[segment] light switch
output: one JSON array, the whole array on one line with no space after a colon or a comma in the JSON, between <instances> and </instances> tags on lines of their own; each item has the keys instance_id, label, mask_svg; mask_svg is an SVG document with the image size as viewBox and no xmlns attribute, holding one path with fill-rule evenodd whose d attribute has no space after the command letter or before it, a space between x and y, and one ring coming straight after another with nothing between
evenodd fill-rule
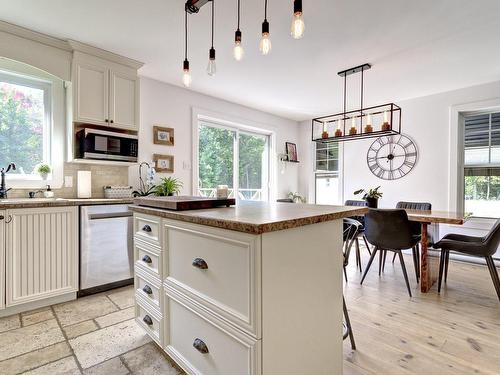
<instances>
[{"instance_id":1,"label":"light switch","mask_svg":"<svg viewBox=\"0 0 500 375\"><path fill-rule=\"evenodd\" d=\"M191 166L189 162L185 161L183 161L183 169L186 170L191 170Z\"/></svg>"},{"instance_id":2,"label":"light switch","mask_svg":"<svg viewBox=\"0 0 500 375\"><path fill-rule=\"evenodd\" d=\"M73 176L65 176L64 179L64 186L68 188L74 187L73 186Z\"/></svg>"}]
</instances>

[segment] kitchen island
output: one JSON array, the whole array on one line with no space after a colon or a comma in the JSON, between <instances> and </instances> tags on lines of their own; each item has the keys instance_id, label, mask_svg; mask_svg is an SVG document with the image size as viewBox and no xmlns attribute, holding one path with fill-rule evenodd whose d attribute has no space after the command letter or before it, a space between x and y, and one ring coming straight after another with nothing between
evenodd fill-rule
<instances>
[{"instance_id":1,"label":"kitchen island","mask_svg":"<svg viewBox=\"0 0 500 375\"><path fill-rule=\"evenodd\" d=\"M137 321L153 339L189 374L248 375L304 374L335 375L342 374L342 218L364 214L368 210L362 207L322 206L282 203L242 202L235 207L188 211L172 211L142 206L140 198L131 208L134 212L134 231L136 306Z\"/></svg>"}]
</instances>

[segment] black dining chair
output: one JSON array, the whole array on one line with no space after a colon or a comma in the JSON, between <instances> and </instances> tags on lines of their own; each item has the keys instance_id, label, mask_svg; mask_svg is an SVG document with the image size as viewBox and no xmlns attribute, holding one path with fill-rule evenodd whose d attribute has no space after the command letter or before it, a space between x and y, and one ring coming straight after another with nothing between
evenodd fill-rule
<instances>
[{"instance_id":1,"label":"black dining chair","mask_svg":"<svg viewBox=\"0 0 500 375\"><path fill-rule=\"evenodd\" d=\"M397 209L407 209L423 211L431 211L432 207L431 203L425 202L417 202L399 201L396 206ZM420 243L419 241L412 250L412 253L417 281L418 284L420 275ZM414 235L421 236L421 223L409 221ZM396 257L396 253L395 253L391 262L394 263ZM383 263L383 270L385 265L385 257Z\"/></svg>"},{"instance_id":2,"label":"black dining chair","mask_svg":"<svg viewBox=\"0 0 500 375\"><path fill-rule=\"evenodd\" d=\"M359 241L358 237L362 235L366 248L371 256L371 250L365 235L364 232L364 216L355 216L351 218L357 221L362 224L355 239L356 251L356 259L357 265L362 273L361 255L360 252ZM367 206L367 202L363 200L345 200L345 206L350 206L365 207Z\"/></svg>"},{"instance_id":3,"label":"black dining chair","mask_svg":"<svg viewBox=\"0 0 500 375\"><path fill-rule=\"evenodd\" d=\"M343 221L343 270L346 283L348 281L347 277L346 268L348 264L350 255L351 249L354 243L356 243L360 231L363 226L360 222L354 219L350 218L345 218ZM357 265L360 264L359 246L357 246L356 250L356 259Z\"/></svg>"},{"instance_id":4,"label":"black dining chair","mask_svg":"<svg viewBox=\"0 0 500 375\"><path fill-rule=\"evenodd\" d=\"M378 251L379 253L379 277L381 272L383 258L386 251L391 251L398 254L409 295L412 296L409 282L402 252L402 250L413 248L419 241L420 237L412 233L411 225L405 210L401 209L370 209L365 216L365 234L368 240L374 247L370 259L362 277L361 284L362 284Z\"/></svg>"},{"instance_id":5,"label":"black dining chair","mask_svg":"<svg viewBox=\"0 0 500 375\"><path fill-rule=\"evenodd\" d=\"M344 340L348 337L349 337L351 345L352 350L356 350L356 348L352 327L349 316L345 301L345 299L343 296L343 312L344 316L343 329L343 340Z\"/></svg>"},{"instance_id":6,"label":"black dining chair","mask_svg":"<svg viewBox=\"0 0 500 375\"><path fill-rule=\"evenodd\" d=\"M485 258L495 288L499 301L500 299L500 279L492 256L497 250L500 243L500 219L498 219L495 224L487 235L483 237L478 237L456 234L448 234L435 244L433 248L440 248L441 252L438 287L438 292L440 292L442 283L443 273L446 283L447 279L449 256L450 251L461 253L470 256Z\"/></svg>"}]
</instances>

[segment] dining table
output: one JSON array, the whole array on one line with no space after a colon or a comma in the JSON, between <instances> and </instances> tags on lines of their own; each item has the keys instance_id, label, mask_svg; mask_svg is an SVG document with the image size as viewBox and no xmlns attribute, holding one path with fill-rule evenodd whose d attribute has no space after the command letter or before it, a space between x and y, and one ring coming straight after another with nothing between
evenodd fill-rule
<instances>
[{"instance_id":1,"label":"dining table","mask_svg":"<svg viewBox=\"0 0 500 375\"><path fill-rule=\"evenodd\" d=\"M408 215L410 221L421 223L421 250L420 273L420 284L422 293L427 293L437 280L439 263L439 257L429 256L429 243L433 244L439 240L439 224L463 225L469 215L448 211L440 211L432 210L428 211L420 210L405 209Z\"/></svg>"}]
</instances>

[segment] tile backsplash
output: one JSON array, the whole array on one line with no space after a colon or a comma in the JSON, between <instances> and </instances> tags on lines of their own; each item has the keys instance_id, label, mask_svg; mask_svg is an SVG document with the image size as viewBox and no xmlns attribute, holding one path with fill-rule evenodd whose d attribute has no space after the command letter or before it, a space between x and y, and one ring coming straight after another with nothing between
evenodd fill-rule
<instances>
[{"instance_id":1,"label":"tile backsplash","mask_svg":"<svg viewBox=\"0 0 500 375\"><path fill-rule=\"evenodd\" d=\"M64 176L72 176L73 182L73 187L63 187L59 189L53 189L56 197L65 198L73 198L77 196L77 172L80 170L91 171L92 177L92 198L100 198L104 197L103 187L107 185L120 185L124 186L129 185L128 180L128 166L118 166L98 165L88 164L66 163L64 165ZM28 192L35 189L12 189L8 194L8 198L24 198L28 197ZM38 194L37 197L42 197L42 194Z\"/></svg>"}]
</instances>

